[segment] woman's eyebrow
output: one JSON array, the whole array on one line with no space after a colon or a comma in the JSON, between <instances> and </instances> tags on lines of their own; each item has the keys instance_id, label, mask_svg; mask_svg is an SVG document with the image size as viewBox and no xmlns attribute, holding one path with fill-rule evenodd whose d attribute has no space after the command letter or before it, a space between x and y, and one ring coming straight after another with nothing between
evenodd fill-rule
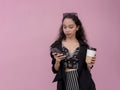
<instances>
[{"instance_id":1,"label":"woman's eyebrow","mask_svg":"<svg viewBox=\"0 0 120 90\"><path fill-rule=\"evenodd\" d=\"M74 26L74 24L69 24L68 26ZM68 25L63 24L63 26L67 26Z\"/></svg>"}]
</instances>

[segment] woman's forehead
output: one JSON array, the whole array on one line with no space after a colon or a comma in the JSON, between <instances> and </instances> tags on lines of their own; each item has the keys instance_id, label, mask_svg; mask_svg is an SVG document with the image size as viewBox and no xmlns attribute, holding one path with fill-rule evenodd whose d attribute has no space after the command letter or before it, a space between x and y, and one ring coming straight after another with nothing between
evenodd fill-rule
<instances>
[{"instance_id":1,"label":"woman's forehead","mask_svg":"<svg viewBox=\"0 0 120 90\"><path fill-rule=\"evenodd\" d=\"M63 26L64 25L68 24L75 25L75 22L70 18L65 18L63 22Z\"/></svg>"}]
</instances>

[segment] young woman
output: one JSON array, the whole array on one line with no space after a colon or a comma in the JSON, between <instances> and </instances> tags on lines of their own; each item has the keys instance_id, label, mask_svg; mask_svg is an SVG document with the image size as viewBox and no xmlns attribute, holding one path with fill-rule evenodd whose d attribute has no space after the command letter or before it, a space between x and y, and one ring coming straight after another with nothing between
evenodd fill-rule
<instances>
[{"instance_id":1,"label":"young woman","mask_svg":"<svg viewBox=\"0 0 120 90\"><path fill-rule=\"evenodd\" d=\"M56 75L53 81L53 82L57 81L57 90L96 90L95 85L92 79L90 71L94 64L96 59L94 58L96 57L89 58L91 57L86 56L87 49L89 46L87 43L86 37L84 31L82 24L77 15L77 13L64 13L63 15L62 24L60 28L59 36L57 40L52 44L50 48L51 48L52 67L52 70Z\"/></svg>"}]
</instances>

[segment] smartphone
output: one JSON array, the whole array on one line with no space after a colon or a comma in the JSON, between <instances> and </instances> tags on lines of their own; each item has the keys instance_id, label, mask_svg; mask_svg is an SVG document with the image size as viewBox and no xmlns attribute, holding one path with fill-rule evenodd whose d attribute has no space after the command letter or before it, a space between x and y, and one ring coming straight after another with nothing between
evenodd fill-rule
<instances>
[{"instance_id":1,"label":"smartphone","mask_svg":"<svg viewBox=\"0 0 120 90\"><path fill-rule=\"evenodd\" d=\"M51 48L51 52L53 53L57 52L55 53L60 53L61 55L62 51L61 51L57 48Z\"/></svg>"}]
</instances>

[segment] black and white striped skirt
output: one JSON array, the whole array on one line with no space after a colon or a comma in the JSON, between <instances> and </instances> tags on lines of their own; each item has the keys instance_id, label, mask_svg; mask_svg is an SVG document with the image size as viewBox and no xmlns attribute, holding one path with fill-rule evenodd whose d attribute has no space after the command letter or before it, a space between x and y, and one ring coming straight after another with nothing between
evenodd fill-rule
<instances>
[{"instance_id":1,"label":"black and white striped skirt","mask_svg":"<svg viewBox=\"0 0 120 90\"><path fill-rule=\"evenodd\" d=\"M75 71L72 71L66 72L66 90L79 90L78 78L78 74L76 69Z\"/></svg>"}]
</instances>

